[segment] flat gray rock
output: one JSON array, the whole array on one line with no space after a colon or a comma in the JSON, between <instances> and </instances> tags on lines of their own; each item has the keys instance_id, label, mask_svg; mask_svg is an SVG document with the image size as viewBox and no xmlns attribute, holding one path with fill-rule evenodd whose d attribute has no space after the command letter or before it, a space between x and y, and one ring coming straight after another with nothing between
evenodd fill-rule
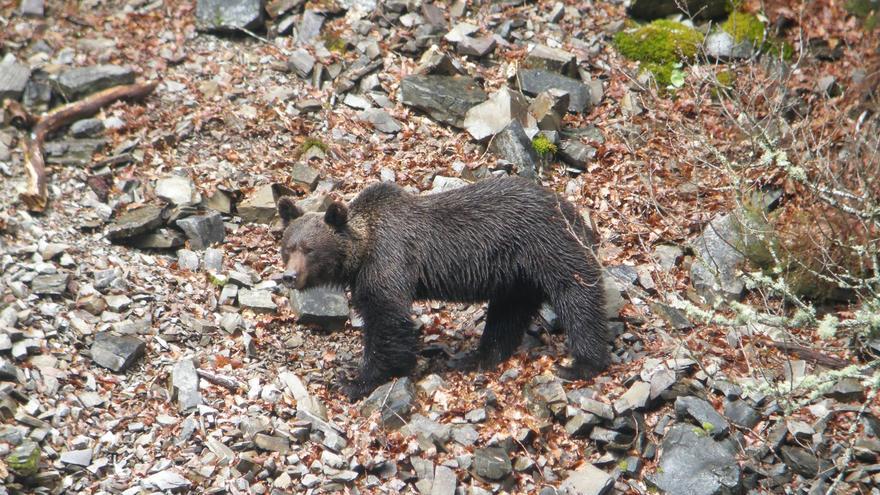
<instances>
[{"instance_id":1,"label":"flat gray rock","mask_svg":"<svg viewBox=\"0 0 880 495\"><path fill-rule=\"evenodd\" d=\"M221 32L236 32L241 28L252 30L262 27L264 21L263 14L263 0L198 0L196 7L196 25L199 30Z\"/></svg>"},{"instance_id":2,"label":"flat gray rock","mask_svg":"<svg viewBox=\"0 0 880 495\"><path fill-rule=\"evenodd\" d=\"M512 473L513 467L507 452L503 448L497 447L474 449L473 467L475 475L483 480L492 481L498 481L503 479Z\"/></svg>"},{"instance_id":3,"label":"flat gray rock","mask_svg":"<svg viewBox=\"0 0 880 495\"><path fill-rule=\"evenodd\" d=\"M634 410L644 409L647 405L650 395L650 384L642 381L637 381L614 404L615 411L620 415L628 412Z\"/></svg>"},{"instance_id":4,"label":"flat gray rock","mask_svg":"<svg viewBox=\"0 0 880 495\"><path fill-rule=\"evenodd\" d=\"M194 181L187 175L183 175L173 174L157 180L154 191L156 195L174 205L190 205L195 204L201 201L201 197L197 190Z\"/></svg>"},{"instance_id":5,"label":"flat gray rock","mask_svg":"<svg viewBox=\"0 0 880 495\"><path fill-rule=\"evenodd\" d=\"M22 0L20 6L20 13L25 16L38 17L43 17L45 12L43 0ZM2 72L1 68L0 72ZM1 96L0 100L2 100Z\"/></svg>"},{"instance_id":6,"label":"flat gray rock","mask_svg":"<svg viewBox=\"0 0 880 495\"><path fill-rule=\"evenodd\" d=\"M445 424L439 423L419 414L414 414L401 431L408 435L423 438L439 447L443 446L451 439L452 433L451 427Z\"/></svg>"},{"instance_id":7,"label":"flat gray rock","mask_svg":"<svg viewBox=\"0 0 880 495\"><path fill-rule=\"evenodd\" d=\"M44 295L61 295L65 293L70 279L70 273L58 273L56 274L40 275L34 278L31 284L31 289L35 294Z\"/></svg>"},{"instance_id":8,"label":"flat gray rock","mask_svg":"<svg viewBox=\"0 0 880 495\"><path fill-rule=\"evenodd\" d=\"M749 405L747 401L743 400L725 400L724 407L724 416L732 423L742 428L750 429L756 426L761 419L759 412Z\"/></svg>"},{"instance_id":9,"label":"flat gray rock","mask_svg":"<svg viewBox=\"0 0 880 495\"><path fill-rule=\"evenodd\" d=\"M119 241L132 238L150 232L154 230L163 224L163 208L151 205L141 207L129 210L115 220L113 224L107 229L106 236L110 241Z\"/></svg>"},{"instance_id":10,"label":"flat gray rock","mask_svg":"<svg viewBox=\"0 0 880 495\"><path fill-rule=\"evenodd\" d=\"M164 228L160 228L153 232L130 238L127 242L128 244L141 249L171 249L183 246L187 238L181 233L177 231Z\"/></svg>"},{"instance_id":11,"label":"flat gray rock","mask_svg":"<svg viewBox=\"0 0 880 495\"><path fill-rule=\"evenodd\" d=\"M569 103L568 112L577 113L589 111L591 102L590 88L578 80L545 70L535 69L522 69L517 74L516 81L522 91L531 96L535 96L544 91L551 89L563 90L569 93Z\"/></svg>"},{"instance_id":12,"label":"flat gray rock","mask_svg":"<svg viewBox=\"0 0 880 495\"><path fill-rule=\"evenodd\" d=\"M567 396L560 380L554 376L548 375L539 375L534 378L525 386L524 391L525 397L528 401L527 406L532 413L537 417L546 419L558 415L564 410L567 403Z\"/></svg>"},{"instance_id":13,"label":"flat gray rock","mask_svg":"<svg viewBox=\"0 0 880 495\"><path fill-rule=\"evenodd\" d=\"M196 252L186 249L180 249L178 252L178 264L179 268L191 271L198 271L200 264L199 256Z\"/></svg>"},{"instance_id":14,"label":"flat gray rock","mask_svg":"<svg viewBox=\"0 0 880 495\"><path fill-rule=\"evenodd\" d=\"M687 330L693 327L692 323L687 318L684 313L676 308L660 303L655 303L651 305L652 311L663 319L675 330Z\"/></svg>"},{"instance_id":15,"label":"flat gray rock","mask_svg":"<svg viewBox=\"0 0 880 495\"><path fill-rule=\"evenodd\" d=\"M679 418L691 418L699 426L712 436L717 438L722 437L729 432L729 424L715 409L710 403L702 399L691 396L679 396L675 402L675 409L676 413Z\"/></svg>"},{"instance_id":16,"label":"flat gray rock","mask_svg":"<svg viewBox=\"0 0 880 495\"><path fill-rule=\"evenodd\" d=\"M277 211L276 202L276 194L272 185L268 184L256 189L237 206L237 214L244 222L269 224L275 216Z\"/></svg>"},{"instance_id":17,"label":"flat gray rock","mask_svg":"<svg viewBox=\"0 0 880 495\"><path fill-rule=\"evenodd\" d=\"M195 250L201 250L206 248L215 243L222 243L225 239L225 227L219 212L214 211L205 214L192 216L177 220L176 223L184 232L190 242L190 247Z\"/></svg>"},{"instance_id":18,"label":"flat gray rock","mask_svg":"<svg viewBox=\"0 0 880 495\"><path fill-rule=\"evenodd\" d=\"M669 495L725 495L739 492L741 487L741 471L736 458L736 451L732 442L728 440L719 442L704 434L698 432L700 428L685 424L675 424L667 434L662 443L662 453L657 472L648 480Z\"/></svg>"},{"instance_id":19,"label":"flat gray rock","mask_svg":"<svg viewBox=\"0 0 880 495\"><path fill-rule=\"evenodd\" d=\"M315 59L309 52L301 48L292 52L288 60L288 65L300 78L307 78L312 71L315 64Z\"/></svg>"},{"instance_id":20,"label":"flat gray rock","mask_svg":"<svg viewBox=\"0 0 880 495\"><path fill-rule=\"evenodd\" d=\"M84 138L96 136L102 132L105 128L103 121L96 118L88 118L86 119L82 119L75 122L71 125L70 130L71 135L76 138Z\"/></svg>"},{"instance_id":21,"label":"flat gray rock","mask_svg":"<svg viewBox=\"0 0 880 495\"><path fill-rule=\"evenodd\" d=\"M382 109L370 108L359 112L358 117L361 121L370 122L378 131L388 134L392 134L398 132L402 129L401 125L389 114Z\"/></svg>"},{"instance_id":22,"label":"flat gray rock","mask_svg":"<svg viewBox=\"0 0 880 495\"><path fill-rule=\"evenodd\" d=\"M93 453L92 449L81 449L79 450L75 450L63 452L60 457L61 462L67 465L71 465L83 467L90 466Z\"/></svg>"},{"instance_id":23,"label":"flat gray rock","mask_svg":"<svg viewBox=\"0 0 880 495\"><path fill-rule=\"evenodd\" d=\"M408 376L379 386L370 396L366 398L361 406L361 412L364 416L368 416L379 410L380 419L384 427L396 430L406 424L415 405L416 390L414 385Z\"/></svg>"},{"instance_id":24,"label":"flat gray rock","mask_svg":"<svg viewBox=\"0 0 880 495\"><path fill-rule=\"evenodd\" d=\"M458 53L462 55L466 55L477 58L481 58L491 53L495 48L497 43L493 35L486 35L488 36L476 37L466 37L459 42L457 48Z\"/></svg>"},{"instance_id":25,"label":"flat gray rock","mask_svg":"<svg viewBox=\"0 0 880 495\"><path fill-rule=\"evenodd\" d=\"M241 307L250 309L259 313L273 313L277 310L277 306L272 299L270 290L254 290L243 288L238 291L238 300Z\"/></svg>"},{"instance_id":26,"label":"flat gray rock","mask_svg":"<svg viewBox=\"0 0 880 495\"><path fill-rule=\"evenodd\" d=\"M412 75L403 79L400 84L400 100L405 105L413 107L428 113L433 119L446 124L461 128L466 114L471 108L487 99L486 93L479 86L474 79L464 76L418 75Z\"/></svg>"},{"instance_id":27,"label":"flat gray rock","mask_svg":"<svg viewBox=\"0 0 880 495\"><path fill-rule=\"evenodd\" d=\"M736 219L730 214L724 214L716 217L706 226L703 232L692 244L696 257L691 267L691 279L693 287L703 296L711 301L717 298L728 300L738 300L742 298L745 286L737 273L739 267L745 261L745 257L740 251L742 243Z\"/></svg>"},{"instance_id":28,"label":"flat gray rock","mask_svg":"<svg viewBox=\"0 0 880 495\"><path fill-rule=\"evenodd\" d=\"M523 95L508 88L502 88L489 96L487 100L471 108L467 112L463 123L464 127L475 140L482 140L500 132L515 119L522 123L526 121L528 110L528 103Z\"/></svg>"},{"instance_id":29,"label":"flat gray rock","mask_svg":"<svg viewBox=\"0 0 880 495\"><path fill-rule=\"evenodd\" d=\"M342 290L320 287L304 291L290 290L290 307L297 316L297 322L301 324L316 325L329 330L336 330L341 329L349 318L349 308L347 298Z\"/></svg>"},{"instance_id":30,"label":"flat gray rock","mask_svg":"<svg viewBox=\"0 0 880 495\"><path fill-rule=\"evenodd\" d=\"M0 381L9 381L18 382L18 368L10 361L4 358L0 358ZM0 340L4 337L9 338L4 334L0 334ZM10 350L11 348L11 342L10 344Z\"/></svg>"},{"instance_id":31,"label":"flat gray rock","mask_svg":"<svg viewBox=\"0 0 880 495\"><path fill-rule=\"evenodd\" d=\"M430 495L455 495L457 484L457 478L453 470L445 466L436 466Z\"/></svg>"},{"instance_id":32,"label":"flat gray rock","mask_svg":"<svg viewBox=\"0 0 880 495\"><path fill-rule=\"evenodd\" d=\"M536 44L527 56L523 62L523 67L529 69L535 69L548 71L558 73L572 78L577 76L576 55L558 48L554 48L541 44Z\"/></svg>"},{"instance_id":33,"label":"flat gray rock","mask_svg":"<svg viewBox=\"0 0 880 495\"><path fill-rule=\"evenodd\" d=\"M115 86L135 83L135 74L132 69L114 65L97 65L86 67L77 67L66 70L57 79L57 87L68 100L75 100L87 95Z\"/></svg>"},{"instance_id":34,"label":"flat gray rock","mask_svg":"<svg viewBox=\"0 0 880 495\"><path fill-rule=\"evenodd\" d=\"M202 398L198 388L199 386L199 377L194 363L192 359L183 359L174 364L172 369L170 379L170 386L172 398L177 401L179 410L182 412L202 404Z\"/></svg>"},{"instance_id":35,"label":"flat gray rock","mask_svg":"<svg viewBox=\"0 0 880 495\"><path fill-rule=\"evenodd\" d=\"M96 335L95 340L91 348L91 352L92 360L97 364L118 373L125 371L138 359L144 355L146 348L145 343L138 338L131 336L118 336L104 332Z\"/></svg>"},{"instance_id":36,"label":"flat gray rock","mask_svg":"<svg viewBox=\"0 0 880 495\"><path fill-rule=\"evenodd\" d=\"M297 42L300 44L307 44L313 42L320 35L320 31L324 23L325 17L319 13L308 9L303 12L302 18L297 30Z\"/></svg>"},{"instance_id":37,"label":"flat gray rock","mask_svg":"<svg viewBox=\"0 0 880 495\"><path fill-rule=\"evenodd\" d=\"M595 157L597 152L596 148L582 143L578 141L570 140L563 140L558 147L557 156L565 163L579 170L586 170L587 166Z\"/></svg>"},{"instance_id":38,"label":"flat gray rock","mask_svg":"<svg viewBox=\"0 0 880 495\"><path fill-rule=\"evenodd\" d=\"M571 472L561 485L560 489L557 493L569 495L604 495L610 493L611 489L614 485L614 478L604 471L588 463L576 470Z\"/></svg>"},{"instance_id":39,"label":"flat gray rock","mask_svg":"<svg viewBox=\"0 0 880 495\"><path fill-rule=\"evenodd\" d=\"M290 450L290 443L289 439L283 437L265 434L263 433L258 433L254 435L254 443L261 449L273 452L278 452L285 456Z\"/></svg>"},{"instance_id":40,"label":"flat gray rock","mask_svg":"<svg viewBox=\"0 0 880 495\"><path fill-rule=\"evenodd\" d=\"M31 74L30 69L26 66L12 60L7 60L0 63L0 101L7 99L11 99L17 101L21 99Z\"/></svg>"},{"instance_id":41,"label":"flat gray rock","mask_svg":"<svg viewBox=\"0 0 880 495\"><path fill-rule=\"evenodd\" d=\"M525 177L535 177L537 173L538 162L539 158L521 124L518 120L512 120L506 127L496 134L490 145L491 150L498 156L516 167L518 175Z\"/></svg>"},{"instance_id":42,"label":"flat gray rock","mask_svg":"<svg viewBox=\"0 0 880 495\"><path fill-rule=\"evenodd\" d=\"M221 272L223 265L224 253L220 249L209 248L205 250L202 263L205 270L212 272Z\"/></svg>"},{"instance_id":43,"label":"flat gray rock","mask_svg":"<svg viewBox=\"0 0 880 495\"><path fill-rule=\"evenodd\" d=\"M191 485L190 481L175 471L168 469L151 475L141 480L140 484L144 488L165 491L174 491L186 489Z\"/></svg>"},{"instance_id":44,"label":"flat gray rock","mask_svg":"<svg viewBox=\"0 0 880 495\"><path fill-rule=\"evenodd\" d=\"M566 432L569 436L578 437L583 437L588 435L594 426L598 425L602 421L599 417L590 413L577 413L568 420L565 425Z\"/></svg>"},{"instance_id":45,"label":"flat gray rock","mask_svg":"<svg viewBox=\"0 0 880 495\"><path fill-rule=\"evenodd\" d=\"M321 178L319 171L306 163L298 162L294 166L291 172L291 179L296 183L306 185L309 189L309 191L313 191Z\"/></svg>"}]
</instances>

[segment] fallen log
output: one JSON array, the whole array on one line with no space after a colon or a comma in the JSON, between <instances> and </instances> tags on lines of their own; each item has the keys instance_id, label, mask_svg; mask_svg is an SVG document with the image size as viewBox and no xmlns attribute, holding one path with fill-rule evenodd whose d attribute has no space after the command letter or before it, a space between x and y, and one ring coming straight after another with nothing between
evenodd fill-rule
<instances>
[{"instance_id":1,"label":"fallen log","mask_svg":"<svg viewBox=\"0 0 880 495\"><path fill-rule=\"evenodd\" d=\"M47 181L43 151L43 145L47 136L54 131L76 120L90 116L96 113L102 108L120 99L132 100L141 99L150 94L158 86L157 81L112 87L89 96L81 100L55 108L36 120L30 132L24 141L24 164L27 177L27 190L19 195L27 209L32 212L41 212L45 210L48 201L47 188ZM26 121L34 122L34 118L27 118Z\"/></svg>"}]
</instances>

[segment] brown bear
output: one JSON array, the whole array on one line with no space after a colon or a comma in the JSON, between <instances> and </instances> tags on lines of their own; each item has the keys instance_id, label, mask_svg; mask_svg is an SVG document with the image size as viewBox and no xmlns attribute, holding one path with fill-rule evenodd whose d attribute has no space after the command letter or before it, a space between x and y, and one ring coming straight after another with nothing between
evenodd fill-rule
<instances>
[{"instance_id":1,"label":"brown bear","mask_svg":"<svg viewBox=\"0 0 880 495\"><path fill-rule=\"evenodd\" d=\"M324 214L302 212L290 197L281 197L277 206L285 227L282 239L283 284L300 290L323 285L345 285L351 288L353 306L363 319L364 354L358 378L346 385L345 392L354 401L392 378L409 374L415 368L419 339L411 317L413 300L440 300L466 303L488 301L485 329L472 361L482 368L491 368L513 355L544 300L554 308L566 333L567 347L574 360L571 367L560 367L567 378L588 378L607 367L609 360L601 269L594 253L595 236L570 203L526 178L509 177L488 179L447 192L417 196L391 183L373 184L361 192L349 205L334 201Z\"/></svg>"}]
</instances>

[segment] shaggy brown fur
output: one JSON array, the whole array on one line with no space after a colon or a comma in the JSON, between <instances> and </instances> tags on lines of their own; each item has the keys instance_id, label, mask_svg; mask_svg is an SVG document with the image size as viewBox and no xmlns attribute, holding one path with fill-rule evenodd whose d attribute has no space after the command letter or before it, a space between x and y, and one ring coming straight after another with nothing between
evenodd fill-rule
<instances>
[{"instance_id":1,"label":"shaggy brown fur","mask_svg":"<svg viewBox=\"0 0 880 495\"><path fill-rule=\"evenodd\" d=\"M594 236L571 204L532 182L519 178L491 179L443 193L415 197L394 184L376 184L365 189L349 206L335 202L324 215L302 214L288 197L279 200L279 212L286 225L281 252L286 268L284 282L299 289L328 284L351 286L353 305L364 320L364 354L359 377L346 388L349 396L356 400L393 377L409 374L415 366L419 339L410 316L412 301L427 299L461 302L489 301L485 328L474 360L482 367L493 367L513 354L544 300L555 308L566 333L567 346L575 361L567 374L573 377L588 377L604 369L609 361L600 266L593 253Z\"/></svg>"}]
</instances>

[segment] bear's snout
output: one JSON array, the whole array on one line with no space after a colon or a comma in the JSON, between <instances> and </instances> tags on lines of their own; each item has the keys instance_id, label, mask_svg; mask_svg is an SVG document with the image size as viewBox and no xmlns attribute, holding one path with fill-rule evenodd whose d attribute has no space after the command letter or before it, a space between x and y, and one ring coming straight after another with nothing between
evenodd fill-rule
<instances>
[{"instance_id":1,"label":"bear's snout","mask_svg":"<svg viewBox=\"0 0 880 495\"><path fill-rule=\"evenodd\" d=\"M307 268L305 256L300 251L293 251L289 257L282 275L281 280L286 287L301 290L305 287L307 276Z\"/></svg>"},{"instance_id":2,"label":"bear's snout","mask_svg":"<svg viewBox=\"0 0 880 495\"><path fill-rule=\"evenodd\" d=\"M282 281L286 286L291 288L295 286L298 276L297 272L290 270L285 272L282 276Z\"/></svg>"}]
</instances>

